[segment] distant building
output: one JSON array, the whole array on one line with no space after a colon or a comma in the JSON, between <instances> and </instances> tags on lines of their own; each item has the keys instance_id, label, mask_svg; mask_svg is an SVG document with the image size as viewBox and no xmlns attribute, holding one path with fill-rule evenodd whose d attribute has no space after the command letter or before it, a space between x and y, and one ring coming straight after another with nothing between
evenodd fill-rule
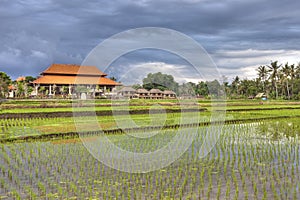
<instances>
[{"instance_id":1,"label":"distant building","mask_svg":"<svg viewBox=\"0 0 300 200\"><path fill-rule=\"evenodd\" d=\"M149 91L143 88L141 88L137 90L137 94L139 99L150 99L150 95Z\"/></svg>"},{"instance_id":2,"label":"distant building","mask_svg":"<svg viewBox=\"0 0 300 200\"><path fill-rule=\"evenodd\" d=\"M8 96L6 97L11 98L15 98L18 92L18 84L19 82L23 82L24 83L26 79L24 76L21 76L17 78L13 84L8 86ZM24 84L23 87L24 90L28 89L27 88L27 84ZM23 91L24 93L25 98L27 95L25 92L26 91Z\"/></svg>"},{"instance_id":3,"label":"distant building","mask_svg":"<svg viewBox=\"0 0 300 200\"><path fill-rule=\"evenodd\" d=\"M17 82L24 81L27 79L23 76L21 76L16 79Z\"/></svg>"},{"instance_id":4,"label":"distant building","mask_svg":"<svg viewBox=\"0 0 300 200\"><path fill-rule=\"evenodd\" d=\"M175 99L176 97L176 93L170 90L160 91L162 90L156 89L152 89L149 91L143 88L138 89L136 90L133 88L129 86L124 86L124 87L118 90L117 89L116 96L117 98L122 97L133 99L137 98L140 99Z\"/></svg>"},{"instance_id":5,"label":"distant building","mask_svg":"<svg viewBox=\"0 0 300 200\"><path fill-rule=\"evenodd\" d=\"M162 99L164 96L162 91L158 89L152 89L149 91L151 99Z\"/></svg>"},{"instance_id":6,"label":"distant building","mask_svg":"<svg viewBox=\"0 0 300 200\"><path fill-rule=\"evenodd\" d=\"M163 92L164 98L171 99L175 99L176 97L176 93L170 90L166 90Z\"/></svg>"},{"instance_id":7,"label":"distant building","mask_svg":"<svg viewBox=\"0 0 300 200\"><path fill-rule=\"evenodd\" d=\"M42 72L40 77L33 81L34 89L34 94L37 96L42 94L50 96L58 96L56 95L67 96L74 95L78 97L84 95L92 97L101 96L111 92L114 87L121 84L114 81L106 77L107 75L94 66L84 66L69 64L53 64Z\"/></svg>"},{"instance_id":8,"label":"distant building","mask_svg":"<svg viewBox=\"0 0 300 200\"><path fill-rule=\"evenodd\" d=\"M132 99L134 98L138 98L138 95L136 94L136 90L133 88L129 86L124 86L123 88L117 91L117 95L120 96Z\"/></svg>"}]
</instances>

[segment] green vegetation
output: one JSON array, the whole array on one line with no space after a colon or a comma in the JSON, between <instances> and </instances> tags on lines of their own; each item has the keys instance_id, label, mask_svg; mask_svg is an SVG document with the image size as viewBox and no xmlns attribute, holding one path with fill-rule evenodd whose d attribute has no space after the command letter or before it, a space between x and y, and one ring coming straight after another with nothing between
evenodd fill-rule
<instances>
[{"instance_id":1,"label":"green vegetation","mask_svg":"<svg viewBox=\"0 0 300 200\"><path fill-rule=\"evenodd\" d=\"M241 99L254 98L259 93L264 93L270 99L300 100L300 64L297 65L293 64L279 64L278 61L270 62L270 65L260 66L257 69L257 78L249 80L250 79L241 79L237 76L231 80L224 76L221 81L213 80L215 81L203 81L196 83L190 82L181 84L181 85L174 81L173 77L169 75L160 73L160 72L154 74L150 73L147 77L143 79L143 87L147 89L157 88L163 90L170 89L176 92L179 96L188 94L200 96L207 98L221 90L224 90L228 99ZM140 85L133 86L136 88L142 87Z\"/></svg>"},{"instance_id":2,"label":"green vegetation","mask_svg":"<svg viewBox=\"0 0 300 200\"><path fill-rule=\"evenodd\" d=\"M163 91L168 89L178 93L178 88L179 84L176 82L175 81L173 76L171 75L163 74L160 72L152 74L153 73L149 73L146 78L143 79L143 88L150 90L154 88L159 89ZM140 87L135 87L138 88Z\"/></svg>"},{"instance_id":3,"label":"green vegetation","mask_svg":"<svg viewBox=\"0 0 300 200\"><path fill-rule=\"evenodd\" d=\"M5 73L0 71L0 98L5 98L7 95L9 88L8 88L11 82L11 80L9 76Z\"/></svg>"},{"instance_id":4,"label":"green vegetation","mask_svg":"<svg viewBox=\"0 0 300 200\"><path fill-rule=\"evenodd\" d=\"M223 75L222 80L205 81L201 81L197 83L189 82L181 84L177 83L172 75L164 74L160 72L154 73L150 73L142 80L142 84L136 84L132 87L136 89L143 87L149 90L155 88L162 90L173 90L179 96L197 96L206 99L208 99L222 91L226 94L228 100L233 99L243 99L254 98L259 93L264 93L269 99L284 100L300 100L300 63L296 64L291 64L287 63L283 64L278 63L278 61L270 62L270 65L260 66L257 69L257 77L253 79L241 79L237 76L231 80ZM16 97L21 99L28 98L33 90L31 82L36 78L30 76L22 77L15 81L11 81L10 77L3 72L0 72L0 97L4 98L8 96L8 86L13 85L15 89ZM43 94L43 98L49 98L48 94L44 87L41 87L39 92ZM78 91L86 91L86 89L79 86ZM63 88L64 93L66 93L67 88ZM55 97L59 99L63 97Z\"/></svg>"}]
</instances>

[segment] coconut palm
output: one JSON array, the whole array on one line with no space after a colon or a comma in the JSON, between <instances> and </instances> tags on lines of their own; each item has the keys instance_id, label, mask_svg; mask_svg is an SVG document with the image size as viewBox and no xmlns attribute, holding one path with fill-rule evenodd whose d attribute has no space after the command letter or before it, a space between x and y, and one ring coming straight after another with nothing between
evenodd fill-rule
<instances>
[{"instance_id":1,"label":"coconut palm","mask_svg":"<svg viewBox=\"0 0 300 200\"><path fill-rule=\"evenodd\" d=\"M300 62L299 62L295 69L295 77L296 79L300 79Z\"/></svg>"},{"instance_id":2,"label":"coconut palm","mask_svg":"<svg viewBox=\"0 0 300 200\"><path fill-rule=\"evenodd\" d=\"M263 88L264 93L265 91L265 83L267 79L268 75L268 71L266 67L267 66L259 66L258 70L257 70L258 72L259 80L261 80Z\"/></svg>"},{"instance_id":3,"label":"coconut palm","mask_svg":"<svg viewBox=\"0 0 300 200\"><path fill-rule=\"evenodd\" d=\"M239 94L239 88L240 80L239 76L236 76L232 82L231 87L232 85L232 92L235 94Z\"/></svg>"},{"instance_id":4,"label":"coconut palm","mask_svg":"<svg viewBox=\"0 0 300 200\"><path fill-rule=\"evenodd\" d=\"M275 87L276 99L278 98L278 87L277 83L278 79L278 72L282 65L278 65L278 61L273 61L275 62L271 62L271 64L267 66L269 68L268 71L270 73L270 77L268 78L270 78L272 82L272 86Z\"/></svg>"},{"instance_id":5,"label":"coconut palm","mask_svg":"<svg viewBox=\"0 0 300 200\"><path fill-rule=\"evenodd\" d=\"M281 71L282 73L282 75L280 79L281 80L283 85L287 84L286 85L286 89L288 98L290 99L289 81L291 72L291 68L288 64L287 62L284 67L283 67Z\"/></svg>"},{"instance_id":6,"label":"coconut palm","mask_svg":"<svg viewBox=\"0 0 300 200\"><path fill-rule=\"evenodd\" d=\"M291 96L293 96L294 88L294 81L296 77L296 71L295 64L291 64L293 65L290 65L290 71L291 85Z\"/></svg>"}]
</instances>

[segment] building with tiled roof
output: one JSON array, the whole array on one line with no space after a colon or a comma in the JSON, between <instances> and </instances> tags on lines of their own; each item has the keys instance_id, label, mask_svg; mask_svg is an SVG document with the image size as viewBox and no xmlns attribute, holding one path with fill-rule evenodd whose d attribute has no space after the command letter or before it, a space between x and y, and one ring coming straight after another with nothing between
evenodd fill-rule
<instances>
[{"instance_id":1,"label":"building with tiled roof","mask_svg":"<svg viewBox=\"0 0 300 200\"><path fill-rule=\"evenodd\" d=\"M162 90L156 89L154 88L149 91L143 88L140 88L136 90L133 88L129 86L125 86L117 90L117 91L114 97L117 98L122 98L120 97L131 99L137 99L135 98L142 99L176 99L176 93L170 90L160 91Z\"/></svg>"},{"instance_id":2,"label":"building with tiled roof","mask_svg":"<svg viewBox=\"0 0 300 200\"><path fill-rule=\"evenodd\" d=\"M117 91L117 95L120 96L127 98L133 99L138 98L137 93L136 95L136 90L133 88L129 86L125 86L123 87L119 90Z\"/></svg>"},{"instance_id":3,"label":"building with tiled roof","mask_svg":"<svg viewBox=\"0 0 300 200\"><path fill-rule=\"evenodd\" d=\"M141 88L137 90L138 97L141 99L150 99L150 95L149 91L143 88Z\"/></svg>"},{"instance_id":4,"label":"building with tiled roof","mask_svg":"<svg viewBox=\"0 0 300 200\"><path fill-rule=\"evenodd\" d=\"M111 92L114 87L121 84L106 77L107 75L94 66L83 66L71 64L53 64L42 72L40 77L36 79L33 83L35 87L35 95L39 95L39 93L46 95L63 95L61 96L70 95L80 95L80 93L84 93L92 97L104 95L107 93ZM40 90L43 89L43 91Z\"/></svg>"},{"instance_id":5,"label":"building with tiled roof","mask_svg":"<svg viewBox=\"0 0 300 200\"><path fill-rule=\"evenodd\" d=\"M161 90L157 89L152 89L149 91L151 99L161 99L165 96L163 96L163 92Z\"/></svg>"},{"instance_id":6,"label":"building with tiled roof","mask_svg":"<svg viewBox=\"0 0 300 200\"><path fill-rule=\"evenodd\" d=\"M176 98L176 93L170 90L165 90L164 92L163 90L164 98L166 98L171 99Z\"/></svg>"},{"instance_id":7,"label":"building with tiled roof","mask_svg":"<svg viewBox=\"0 0 300 200\"><path fill-rule=\"evenodd\" d=\"M24 81L27 79L23 76L21 76L16 79L17 82Z\"/></svg>"}]
</instances>

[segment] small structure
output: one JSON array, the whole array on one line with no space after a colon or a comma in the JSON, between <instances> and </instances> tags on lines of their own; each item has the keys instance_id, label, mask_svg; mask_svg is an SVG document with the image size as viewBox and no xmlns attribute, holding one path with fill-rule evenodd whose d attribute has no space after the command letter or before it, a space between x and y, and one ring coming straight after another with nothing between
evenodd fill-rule
<instances>
[{"instance_id":1,"label":"small structure","mask_svg":"<svg viewBox=\"0 0 300 200\"><path fill-rule=\"evenodd\" d=\"M176 97L176 93L170 90L166 90L162 93L164 94L164 98L169 99L175 99Z\"/></svg>"},{"instance_id":2,"label":"small structure","mask_svg":"<svg viewBox=\"0 0 300 200\"><path fill-rule=\"evenodd\" d=\"M257 98L261 98L263 100L267 100L267 95L264 93L259 93L254 97Z\"/></svg>"},{"instance_id":3,"label":"small structure","mask_svg":"<svg viewBox=\"0 0 300 200\"><path fill-rule=\"evenodd\" d=\"M259 93L254 97L257 98L263 98L261 97L265 94L263 93Z\"/></svg>"},{"instance_id":4,"label":"small structure","mask_svg":"<svg viewBox=\"0 0 300 200\"><path fill-rule=\"evenodd\" d=\"M8 98L14 98L15 97L16 87L12 85L9 85L8 88Z\"/></svg>"},{"instance_id":5,"label":"small structure","mask_svg":"<svg viewBox=\"0 0 300 200\"><path fill-rule=\"evenodd\" d=\"M71 64L53 64L42 72L40 77L33 82L35 90L34 94L37 96L42 93L45 95L54 96L58 95L63 96L69 96L73 95L80 97L83 92L88 96L93 98L93 97L105 95L107 93L111 92L114 87L121 84L114 81L105 77L108 75L101 71L95 66L83 66Z\"/></svg>"},{"instance_id":6,"label":"small structure","mask_svg":"<svg viewBox=\"0 0 300 200\"><path fill-rule=\"evenodd\" d=\"M13 84L8 86L8 96L6 97L11 98L15 98L20 91L18 91L19 89L19 83L23 83L25 84L21 84L22 89L24 90L23 93L25 97L27 96L26 92L27 88L27 84L25 82L26 78L23 76L18 77L16 80L15 80Z\"/></svg>"},{"instance_id":7,"label":"small structure","mask_svg":"<svg viewBox=\"0 0 300 200\"><path fill-rule=\"evenodd\" d=\"M153 99L162 99L164 96L162 91L158 89L152 89L148 92L150 93L150 98Z\"/></svg>"},{"instance_id":8,"label":"small structure","mask_svg":"<svg viewBox=\"0 0 300 200\"><path fill-rule=\"evenodd\" d=\"M137 90L137 94L139 99L150 99L150 95L149 91L143 88L141 88Z\"/></svg>"}]
</instances>

